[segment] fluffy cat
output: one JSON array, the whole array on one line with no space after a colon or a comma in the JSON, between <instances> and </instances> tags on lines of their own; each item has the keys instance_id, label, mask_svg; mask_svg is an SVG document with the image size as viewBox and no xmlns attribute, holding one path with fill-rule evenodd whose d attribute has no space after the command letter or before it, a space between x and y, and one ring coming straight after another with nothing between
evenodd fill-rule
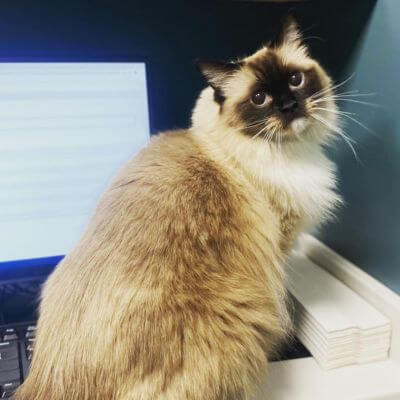
<instances>
[{"instance_id":1,"label":"fluffy cat","mask_svg":"<svg viewBox=\"0 0 400 400\"><path fill-rule=\"evenodd\" d=\"M335 167L323 154L323 147L334 135L326 126L336 127L335 113L327 113L323 108L335 110L335 104L326 95L331 93L331 80L317 62L310 57L294 20L289 18L277 40L244 59L226 63L199 61L198 65L209 85L201 94L195 106L190 129L163 133L151 139L151 143L123 168L101 199L85 233L77 245L56 268L43 289L35 350L29 377L15 395L15 400L250 400L267 368L269 356L291 328L285 302L284 271L285 256L299 232L320 222L330 215L339 201L335 188ZM323 94L324 100L315 105Z\"/></svg>"}]
</instances>

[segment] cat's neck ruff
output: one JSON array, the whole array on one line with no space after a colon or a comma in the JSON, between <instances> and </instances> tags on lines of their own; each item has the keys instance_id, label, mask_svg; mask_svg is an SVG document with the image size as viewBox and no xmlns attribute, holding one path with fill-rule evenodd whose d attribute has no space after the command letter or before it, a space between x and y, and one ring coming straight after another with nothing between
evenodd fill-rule
<instances>
[{"instance_id":1,"label":"cat's neck ruff","mask_svg":"<svg viewBox=\"0 0 400 400\"><path fill-rule=\"evenodd\" d=\"M251 177L262 187L267 191L272 187L285 194L282 206L304 215L304 225L311 225L329 216L340 200L334 190L336 185L335 174L335 166L325 155L321 144L312 140L300 140L283 143L269 142L259 139L252 139L221 122L219 116L219 107L210 97L213 92L206 88L200 97L194 110L192 119L193 123L192 132L203 144L211 156L222 165L239 165L247 175ZM314 126L308 129L316 129Z\"/></svg>"}]
</instances>

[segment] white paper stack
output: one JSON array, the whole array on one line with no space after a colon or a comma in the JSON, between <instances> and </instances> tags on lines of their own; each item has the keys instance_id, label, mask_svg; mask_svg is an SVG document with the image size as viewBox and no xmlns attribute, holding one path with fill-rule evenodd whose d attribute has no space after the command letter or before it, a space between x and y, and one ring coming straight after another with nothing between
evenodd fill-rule
<instances>
[{"instance_id":1,"label":"white paper stack","mask_svg":"<svg viewBox=\"0 0 400 400\"><path fill-rule=\"evenodd\" d=\"M353 364L358 364L381 360L387 357L390 344L391 325L390 320L375 309L361 297L330 274L315 264L302 254L294 252L289 261L288 276L288 287L295 300L296 310L296 335L308 349L323 368L330 369Z\"/></svg>"}]
</instances>

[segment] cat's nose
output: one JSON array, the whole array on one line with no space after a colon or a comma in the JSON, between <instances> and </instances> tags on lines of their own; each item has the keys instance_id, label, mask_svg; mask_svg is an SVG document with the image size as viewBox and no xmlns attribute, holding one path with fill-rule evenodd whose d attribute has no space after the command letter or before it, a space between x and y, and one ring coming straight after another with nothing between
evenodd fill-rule
<instances>
[{"instance_id":1,"label":"cat's nose","mask_svg":"<svg viewBox=\"0 0 400 400\"><path fill-rule=\"evenodd\" d=\"M298 104L296 100L292 99L288 100L287 100L281 103L280 107L280 111L284 113L287 113L292 112L297 108Z\"/></svg>"}]
</instances>

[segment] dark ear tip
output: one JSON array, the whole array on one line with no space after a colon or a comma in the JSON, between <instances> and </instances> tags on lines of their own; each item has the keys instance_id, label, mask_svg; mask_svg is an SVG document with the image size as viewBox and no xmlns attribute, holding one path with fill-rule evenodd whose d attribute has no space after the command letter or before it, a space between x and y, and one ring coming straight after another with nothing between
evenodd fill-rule
<instances>
[{"instance_id":1,"label":"dark ear tip","mask_svg":"<svg viewBox=\"0 0 400 400\"><path fill-rule=\"evenodd\" d=\"M195 58L193 61L194 64L201 73L202 73L213 65L213 61L212 63L210 60L202 58Z\"/></svg>"},{"instance_id":2,"label":"dark ear tip","mask_svg":"<svg viewBox=\"0 0 400 400\"><path fill-rule=\"evenodd\" d=\"M202 61L201 60L200 58L196 58L192 60L192 62L195 67L200 70L200 66Z\"/></svg>"},{"instance_id":3,"label":"dark ear tip","mask_svg":"<svg viewBox=\"0 0 400 400\"><path fill-rule=\"evenodd\" d=\"M292 9L289 9L283 19L283 25L286 26L294 26L298 27L298 15L295 8L290 8Z\"/></svg>"},{"instance_id":4,"label":"dark ear tip","mask_svg":"<svg viewBox=\"0 0 400 400\"><path fill-rule=\"evenodd\" d=\"M301 40L301 34L300 32L297 14L294 8L291 8L285 13L281 19L280 23L280 27L277 34L271 42L272 47L277 47L284 43L285 39L292 37L292 40Z\"/></svg>"},{"instance_id":5,"label":"dark ear tip","mask_svg":"<svg viewBox=\"0 0 400 400\"><path fill-rule=\"evenodd\" d=\"M200 58L196 58L192 60L193 64L193 65L198 66L201 62L202 60Z\"/></svg>"}]
</instances>

